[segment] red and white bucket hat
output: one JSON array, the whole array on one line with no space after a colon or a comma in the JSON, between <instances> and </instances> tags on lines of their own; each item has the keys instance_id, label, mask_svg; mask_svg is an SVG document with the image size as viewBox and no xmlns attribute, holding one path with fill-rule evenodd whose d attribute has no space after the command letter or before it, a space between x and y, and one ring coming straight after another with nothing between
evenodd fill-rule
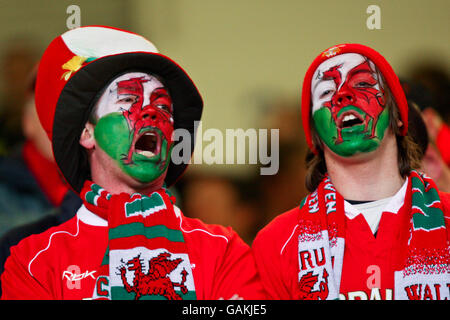
<instances>
[{"instance_id":1,"label":"red and white bucket hat","mask_svg":"<svg viewBox=\"0 0 450 320\"><path fill-rule=\"evenodd\" d=\"M70 30L54 39L45 51L39 64L35 93L37 111L41 122L51 141L56 162L62 174L73 190L79 193L85 180L90 178L90 169L84 149L79 143L80 135L92 109L107 84L119 74L132 71L146 72L160 76L168 88L172 98L174 109L174 129L183 128L191 133L191 153L194 148L194 121L200 120L204 103L194 83L183 69L171 59L159 53L152 43L140 35L127 31L105 26L86 26ZM178 164L170 162L165 180L167 186L171 185L182 175L188 164L184 163Z\"/></svg>"},{"instance_id":2,"label":"red and white bucket hat","mask_svg":"<svg viewBox=\"0 0 450 320\"><path fill-rule=\"evenodd\" d=\"M387 61L381 54L369 47L359 44L340 44L329 48L319 54L312 63L306 72L303 83L301 103L303 127L307 143L310 149L315 153L317 152L312 141L311 126L311 109L312 105L311 98L311 84L314 73L321 63L330 58L346 53L356 53L366 57L374 63L382 74L392 94L400 114L400 118L403 123L401 130L401 135L406 135L408 130L408 107L407 100L399 80L393 69Z\"/></svg>"}]
</instances>

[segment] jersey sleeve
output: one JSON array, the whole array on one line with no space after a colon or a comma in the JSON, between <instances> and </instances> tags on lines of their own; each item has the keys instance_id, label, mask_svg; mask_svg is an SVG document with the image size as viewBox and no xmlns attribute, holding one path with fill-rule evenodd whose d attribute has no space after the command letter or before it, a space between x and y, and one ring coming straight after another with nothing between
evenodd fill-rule
<instances>
[{"instance_id":1,"label":"jersey sleeve","mask_svg":"<svg viewBox=\"0 0 450 320\"><path fill-rule=\"evenodd\" d=\"M261 278L264 289L267 293L269 299L284 300L288 300L295 299L297 284L298 286L297 276L298 270L296 221L292 217L297 215L295 210L292 210L276 218L258 233L252 245L253 254L255 258L257 269Z\"/></svg>"},{"instance_id":2,"label":"jersey sleeve","mask_svg":"<svg viewBox=\"0 0 450 320\"><path fill-rule=\"evenodd\" d=\"M442 204L444 215L444 219L446 227L447 233L447 239L450 240L450 193L444 192L439 192L439 196Z\"/></svg>"},{"instance_id":3,"label":"jersey sleeve","mask_svg":"<svg viewBox=\"0 0 450 320\"><path fill-rule=\"evenodd\" d=\"M448 148L448 144L450 140L450 128L447 124L443 124L440 130L436 139L436 143L443 159L446 164L450 166L450 149Z\"/></svg>"},{"instance_id":4,"label":"jersey sleeve","mask_svg":"<svg viewBox=\"0 0 450 320\"><path fill-rule=\"evenodd\" d=\"M46 285L31 275L28 269L28 263L23 263L28 260L21 256L17 249L17 246L11 248L11 254L6 261L4 271L1 277L2 294L1 299L4 300L37 300L35 299L44 300L53 299L49 291L46 287Z\"/></svg>"},{"instance_id":5,"label":"jersey sleeve","mask_svg":"<svg viewBox=\"0 0 450 320\"><path fill-rule=\"evenodd\" d=\"M267 299L267 295L264 290L256 268L255 262L249 246L233 231L229 240L225 253L215 276L214 286L212 291L213 299L223 299L227 300L232 299L257 300Z\"/></svg>"}]
</instances>

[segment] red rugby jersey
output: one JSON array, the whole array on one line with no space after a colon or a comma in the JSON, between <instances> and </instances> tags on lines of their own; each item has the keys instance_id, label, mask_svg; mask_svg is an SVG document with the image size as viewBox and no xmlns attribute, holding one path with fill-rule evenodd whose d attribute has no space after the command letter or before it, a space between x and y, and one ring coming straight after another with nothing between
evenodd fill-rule
<instances>
[{"instance_id":1,"label":"red rugby jersey","mask_svg":"<svg viewBox=\"0 0 450 320\"><path fill-rule=\"evenodd\" d=\"M11 254L5 265L5 270L1 277L2 289L2 299L88 299L92 297L98 273L107 245L107 222L92 213L82 206L75 217L60 226L54 227L40 234L30 236L11 249ZM233 299L237 298L250 299L263 299L265 296L249 246L231 229L216 225L207 225L199 220L184 217L178 209L180 222L187 248L194 280L197 299Z\"/></svg>"},{"instance_id":2,"label":"red rugby jersey","mask_svg":"<svg viewBox=\"0 0 450 320\"><path fill-rule=\"evenodd\" d=\"M444 161L447 165L450 165L450 150L448 147L448 145L450 141L450 128L447 124L443 124L440 129L437 136L436 141L437 146Z\"/></svg>"},{"instance_id":3,"label":"red rugby jersey","mask_svg":"<svg viewBox=\"0 0 450 320\"><path fill-rule=\"evenodd\" d=\"M407 194L403 199L399 209L395 212L383 211L376 238L372 233L369 226L362 214L350 216L346 209L346 239L340 287L340 299L393 299L394 274L393 261L397 253L395 244L398 240L399 232L398 223L411 205L411 196ZM270 299L286 300L299 298L298 292L299 284L298 276L299 268L298 226L300 209L297 207L277 217L259 232L252 245L253 252L261 279ZM450 233L450 229L448 224L450 216L450 193L439 193L443 205L447 226L447 232Z\"/></svg>"}]
</instances>

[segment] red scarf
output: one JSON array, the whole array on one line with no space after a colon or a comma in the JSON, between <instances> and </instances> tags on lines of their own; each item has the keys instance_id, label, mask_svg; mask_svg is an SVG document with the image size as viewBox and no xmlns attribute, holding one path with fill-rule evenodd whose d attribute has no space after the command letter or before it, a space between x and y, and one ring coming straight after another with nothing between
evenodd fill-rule
<instances>
[{"instance_id":1,"label":"red scarf","mask_svg":"<svg viewBox=\"0 0 450 320\"><path fill-rule=\"evenodd\" d=\"M398 256L394 266L394 299L407 299L426 298L426 290L437 290L439 299L449 299L450 273L450 252L443 210L436 186L430 178L413 170L409 177L409 183L412 202L409 216L402 223L401 229L406 233L407 244L398 243L404 253ZM338 299L345 245L346 229L344 203L342 196L336 191L328 176L326 176L315 191L306 197L301 205L299 225L299 272L298 276L299 282L298 298L314 300ZM421 289L425 295L418 294Z\"/></svg>"},{"instance_id":2,"label":"red scarf","mask_svg":"<svg viewBox=\"0 0 450 320\"><path fill-rule=\"evenodd\" d=\"M101 275L97 279L93 298L98 299L118 299L122 300L133 299L166 299L171 300L196 299L194 282L186 244L180 226L180 219L176 215L173 204L175 200L166 189L160 189L147 196L137 193L131 195L124 193L113 195L90 181L86 181L80 195L88 209L108 221L108 232L109 242L99 271Z\"/></svg>"}]
</instances>

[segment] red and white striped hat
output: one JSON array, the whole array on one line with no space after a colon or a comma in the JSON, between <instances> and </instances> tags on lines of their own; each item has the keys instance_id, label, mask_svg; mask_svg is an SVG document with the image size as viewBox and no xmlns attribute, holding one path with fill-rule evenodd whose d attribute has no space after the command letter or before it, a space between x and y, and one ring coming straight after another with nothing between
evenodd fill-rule
<instances>
[{"instance_id":1,"label":"red and white striped hat","mask_svg":"<svg viewBox=\"0 0 450 320\"><path fill-rule=\"evenodd\" d=\"M400 114L400 118L403 123L401 130L401 135L406 135L408 130L408 107L407 100L399 80L393 69L384 57L376 51L366 46L359 44L340 44L329 48L319 54L315 59L306 72L303 83L301 103L303 127L307 143L310 149L315 153L317 152L312 141L311 126L311 109L312 105L311 98L311 84L314 73L321 63L330 58L346 53L357 53L366 57L374 63L382 74L392 94Z\"/></svg>"},{"instance_id":2,"label":"red and white striped hat","mask_svg":"<svg viewBox=\"0 0 450 320\"><path fill-rule=\"evenodd\" d=\"M67 31L53 40L45 51L41 59L38 70L35 93L37 111L41 122L51 141L56 162L62 174L73 190L79 193L85 180L90 178L90 171L84 149L79 143L80 135L92 109L107 84L118 75L125 72L136 71L155 74L161 77L168 88L172 98L174 109L174 127L187 129L191 135L191 153L194 148L194 121L200 120L203 106L203 101L194 83L183 69L171 59L159 53L152 43L140 35L127 31L105 26L86 26ZM176 164L171 161L165 181L168 186L172 185L182 174L187 167L186 163Z\"/></svg>"}]
</instances>

